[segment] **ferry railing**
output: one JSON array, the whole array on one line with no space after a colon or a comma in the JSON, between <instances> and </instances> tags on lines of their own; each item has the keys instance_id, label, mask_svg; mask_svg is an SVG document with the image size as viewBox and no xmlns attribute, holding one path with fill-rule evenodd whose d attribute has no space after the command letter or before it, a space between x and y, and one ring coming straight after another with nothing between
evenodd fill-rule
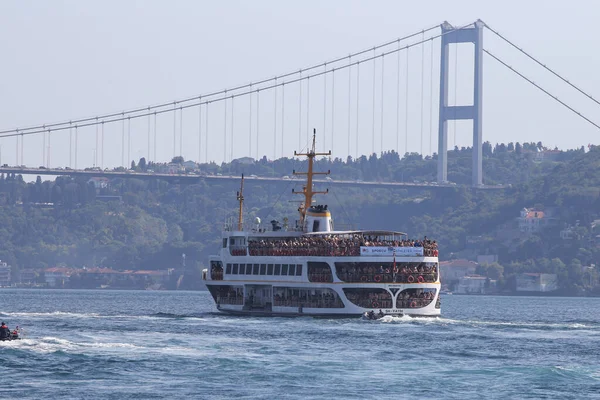
<instances>
[{"instance_id":1,"label":"ferry railing","mask_svg":"<svg viewBox=\"0 0 600 400\"><path fill-rule=\"evenodd\" d=\"M344 306L340 299L326 300L316 300L284 299L274 299L274 306L289 307L315 308L343 308Z\"/></svg>"},{"instance_id":2,"label":"ferry railing","mask_svg":"<svg viewBox=\"0 0 600 400\"><path fill-rule=\"evenodd\" d=\"M344 282L349 283L433 283L437 281L437 271L436 270L429 272L405 273L398 273L394 274L390 273L354 273L348 272L344 273L340 272L337 273L339 279Z\"/></svg>"},{"instance_id":3,"label":"ferry railing","mask_svg":"<svg viewBox=\"0 0 600 400\"><path fill-rule=\"evenodd\" d=\"M433 300L433 298L430 299L426 298L410 298L406 299L397 299L396 302L396 308L420 308L428 306Z\"/></svg>"},{"instance_id":4,"label":"ferry railing","mask_svg":"<svg viewBox=\"0 0 600 400\"><path fill-rule=\"evenodd\" d=\"M334 257L353 257L360 256L360 246L311 246L309 245L300 247L284 246L258 246L251 243L248 247L250 256L311 256ZM438 256L438 249L424 249L424 256ZM395 256L398 258L404 257L400 255Z\"/></svg>"},{"instance_id":5,"label":"ferry railing","mask_svg":"<svg viewBox=\"0 0 600 400\"><path fill-rule=\"evenodd\" d=\"M347 296L349 301L358 306L364 308L392 308L392 301L391 297L386 299L371 298L367 298L353 299Z\"/></svg>"},{"instance_id":6,"label":"ferry railing","mask_svg":"<svg viewBox=\"0 0 600 400\"><path fill-rule=\"evenodd\" d=\"M230 251L230 254L233 256L244 256L248 255L247 252L247 247L244 245L234 245L229 247Z\"/></svg>"},{"instance_id":7,"label":"ferry railing","mask_svg":"<svg viewBox=\"0 0 600 400\"><path fill-rule=\"evenodd\" d=\"M211 280L223 280L223 271L213 271L215 270L211 271Z\"/></svg>"},{"instance_id":8,"label":"ferry railing","mask_svg":"<svg viewBox=\"0 0 600 400\"><path fill-rule=\"evenodd\" d=\"M217 297L217 302L218 304L237 305L243 305L244 301L243 297L236 297L234 296L230 297L224 296L221 296Z\"/></svg>"},{"instance_id":9,"label":"ferry railing","mask_svg":"<svg viewBox=\"0 0 600 400\"><path fill-rule=\"evenodd\" d=\"M328 273L309 273L308 276L310 282L314 282L329 283L333 282L333 276L330 272Z\"/></svg>"}]
</instances>

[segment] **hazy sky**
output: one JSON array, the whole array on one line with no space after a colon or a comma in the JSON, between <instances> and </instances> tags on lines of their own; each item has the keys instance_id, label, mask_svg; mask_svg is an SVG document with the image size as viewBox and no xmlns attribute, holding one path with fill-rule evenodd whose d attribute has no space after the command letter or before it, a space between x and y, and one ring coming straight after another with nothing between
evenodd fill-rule
<instances>
[{"instance_id":1,"label":"hazy sky","mask_svg":"<svg viewBox=\"0 0 600 400\"><path fill-rule=\"evenodd\" d=\"M600 5L591 1L376 1L217 1L4 1L0 3L1 70L0 91L0 130L72 119L194 96L284 73L346 55L446 21L458 26L480 18L588 92L600 98L600 38L595 31ZM561 148L571 148L597 142L598 130L488 58L484 62L484 139L493 142L538 141ZM437 152L437 75L439 67L439 47L434 47L434 96L430 98L431 47L425 47L424 54L417 47L409 53L409 151L420 151L423 130L425 153L429 152L430 125L433 117L433 150ZM600 124L600 107L560 82L486 31L484 46ZM397 118L395 56L389 56L385 64L383 104L381 108L381 75L377 75L376 96L375 150L397 148L396 123L400 119L400 151L404 152L404 98L401 105L402 114ZM256 143L248 150L249 110L248 98L235 101L233 153L229 141L223 149L223 106L215 104L209 112L209 159L219 161L257 153ZM310 121L298 116L297 88L286 89L283 154L288 155L298 147L298 129L303 132L302 146L309 127L323 131L323 91L332 92L331 82L316 79L311 84ZM326 101L335 101L334 114L326 114L325 129L336 135L318 139L321 148L333 146L336 157L348 155L348 72L340 71L336 78L336 91ZM258 155L281 157L281 90L276 108L272 94L265 93L260 100ZM358 120L361 136L358 152L362 154L372 151L372 66L365 65L361 70ZM198 149L198 109L183 113L183 154L186 159L204 160L203 142ZM458 104L471 100L472 47L465 45L458 51ZM157 159L166 160L173 156L173 116L158 117ZM121 160L121 124L106 127L104 166L118 165ZM52 133L50 166L69 165L69 132ZM131 158L148 157L147 120L132 122ZM78 167L91 166L94 158L95 128L79 130ZM23 163L34 167L42 163L42 137L25 137ZM0 139L2 163L14 164L17 160L15 138ZM455 140L451 123L449 145L470 145L470 124L459 122ZM355 156L355 105L351 106L350 153ZM421 104L421 56L425 59L423 92L424 98ZM383 146L380 139L382 109L384 115ZM177 118L176 154L178 153L180 122ZM455 94L451 83L451 103Z\"/></svg>"}]
</instances>

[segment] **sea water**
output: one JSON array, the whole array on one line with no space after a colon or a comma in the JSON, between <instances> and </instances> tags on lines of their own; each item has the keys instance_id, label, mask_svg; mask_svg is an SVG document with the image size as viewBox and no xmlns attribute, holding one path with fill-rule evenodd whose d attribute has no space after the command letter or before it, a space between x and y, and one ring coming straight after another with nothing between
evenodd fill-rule
<instances>
[{"instance_id":1,"label":"sea water","mask_svg":"<svg viewBox=\"0 0 600 400\"><path fill-rule=\"evenodd\" d=\"M0 290L0 317L12 328L19 324L27 332L24 340L0 343L0 391L5 399L51 399L256 398L279 399L288 398L343 399L384 398L427 399L440 398L456 399L587 398L600 397L600 299L586 298L445 296L442 300L442 318L385 318L379 321L363 321L358 318L335 319L235 317L218 314L207 292Z\"/></svg>"}]
</instances>

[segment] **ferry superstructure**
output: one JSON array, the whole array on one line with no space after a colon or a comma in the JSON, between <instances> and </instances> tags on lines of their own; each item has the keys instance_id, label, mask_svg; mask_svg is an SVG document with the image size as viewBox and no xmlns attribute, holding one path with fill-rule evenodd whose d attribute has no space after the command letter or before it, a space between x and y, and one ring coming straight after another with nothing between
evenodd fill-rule
<instances>
[{"instance_id":1,"label":"ferry superstructure","mask_svg":"<svg viewBox=\"0 0 600 400\"><path fill-rule=\"evenodd\" d=\"M235 314L273 316L359 316L369 311L382 312L387 315L440 316L440 282L437 243L431 239L410 240L401 232L378 230L335 230L331 213L327 205L313 205L313 195L328 193L313 191L313 176L330 172L313 172L313 161L316 156L327 156L332 153L316 153L314 134L311 149L305 154L293 154L308 157L308 171L294 174L307 176L302 191L294 192L305 196L298 210L300 217L294 226L289 226L286 218L283 223L273 220L268 228L261 225L259 221L247 230L243 222L243 177L240 191L237 196L239 203L238 223L226 223L222 236L222 246L218 255L209 257L209 268L203 270L203 279L213 298L219 311Z\"/></svg>"}]
</instances>

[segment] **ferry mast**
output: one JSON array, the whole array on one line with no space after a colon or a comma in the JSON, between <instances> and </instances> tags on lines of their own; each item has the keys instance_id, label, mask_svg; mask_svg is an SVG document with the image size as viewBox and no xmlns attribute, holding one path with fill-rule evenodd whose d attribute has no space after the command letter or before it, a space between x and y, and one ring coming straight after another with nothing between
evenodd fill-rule
<instances>
[{"instance_id":1,"label":"ferry mast","mask_svg":"<svg viewBox=\"0 0 600 400\"><path fill-rule=\"evenodd\" d=\"M304 201L300 206L298 210L300 214L301 224L303 227L307 208L311 206L313 196L317 194L328 194L328 189L325 191L313 191L313 175L330 175L330 169L326 172L313 172L313 166L314 158L317 156L331 156L331 149L326 153L317 153L315 147L316 129L313 130L312 147L307 153L298 153L294 150L294 156L306 156L308 159L308 167L307 172L299 172L293 171L293 175L306 175L307 177L306 185L303 185L303 191L298 191L292 190L292 194L299 194L304 195Z\"/></svg>"},{"instance_id":2,"label":"ferry mast","mask_svg":"<svg viewBox=\"0 0 600 400\"><path fill-rule=\"evenodd\" d=\"M242 173L241 178L241 185L240 190L237 194L237 199L239 202L239 206L238 225L238 231L242 231L243 229L243 204L244 200L243 193L244 180L244 176Z\"/></svg>"}]
</instances>

